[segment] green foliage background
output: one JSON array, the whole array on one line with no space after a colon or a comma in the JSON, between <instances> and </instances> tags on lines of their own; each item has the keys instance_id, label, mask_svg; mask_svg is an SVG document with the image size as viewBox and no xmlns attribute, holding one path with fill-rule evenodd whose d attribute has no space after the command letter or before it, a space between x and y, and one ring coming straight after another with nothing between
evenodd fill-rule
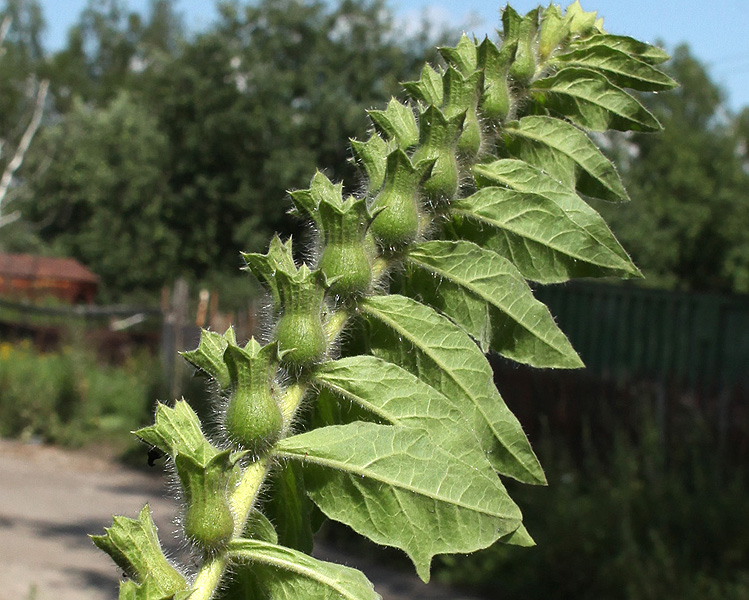
<instances>
[{"instance_id":1,"label":"green foliage background","mask_svg":"<svg viewBox=\"0 0 749 600\"><path fill-rule=\"evenodd\" d=\"M281 198L286 190L302 187L319 166L332 178L357 183L347 150L349 137L361 137L368 126L364 109L383 104L397 89L397 82L415 79L422 61L432 57L434 33L409 38L398 34L382 2L309 3L290 11L288 0L244 6L223 2L219 22L203 32L188 34L171 0L154 0L146 17L129 12L124 2L92 2L69 33L66 47L48 56L42 52L42 13L32 0L13 0L6 9L19 16L2 61L0 127L11 130L25 108L24 81L29 72L51 78L54 96L44 127L28 155L14 207L22 209L25 221L0 231L0 248L74 255L103 276L103 300L118 300L136 290L153 297L164 279L184 275L196 280L212 277L230 290L240 250L260 250L271 232L299 233L298 223L287 218ZM749 292L749 209L742 198L749 181L749 108L735 116L726 110L724 95L686 46L678 48L666 69L682 86L675 92L642 99L664 125L665 135L608 135L609 149L635 202L623 207L596 205L646 276L646 285L689 290ZM122 234L123 241L107 259L97 247L102 221ZM143 214L143 223L122 223L133 214ZM87 135L95 122L107 135ZM106 175L91 177L86 169L100 168ZM143 239L154 240L155 252L146 249ZM223 274L211 273L210 265L220 265ZM111 210L123 206L122 218Z\"/></svg>"}]
</instances>

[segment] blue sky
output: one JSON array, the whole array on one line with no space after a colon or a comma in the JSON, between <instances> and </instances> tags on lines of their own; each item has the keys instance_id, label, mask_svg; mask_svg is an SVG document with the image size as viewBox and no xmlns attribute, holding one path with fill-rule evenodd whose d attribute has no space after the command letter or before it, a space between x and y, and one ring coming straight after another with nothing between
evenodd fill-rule
<instances>
[{"instance_id":1,"label":"blue sky","mask_svg":"<svg viewBox=\"0 0 749 600\"><path fill-rule=\"evenodd\" d=\"M721 85L727 94L730 108L736 110L749 105L749 3L745 0L714 0L710 2L687 0L580 0L585 10L597 10L599 15L604 17L606 29L613 33L629 35L650 42L662 40L668 50L682 42L688 43L696 56L709 66L713 79ZM406 26L425 16L435 22L463 28L479 36L492 33L498 22L500 1L483 0L387 0L398 19ZM77 18L88 0L41 0L47 22L47 49L54 49L64 44L66 30ZM187 25L192 29L199 29L210 23L215 14L213 0L176 0L177 9L184 15ZM520 12L526 12L539 4L530 0L512 0L511 5ZM149 4L148 0L127 0L132 9L144 10Z\"/></svg>"}]
</instances>

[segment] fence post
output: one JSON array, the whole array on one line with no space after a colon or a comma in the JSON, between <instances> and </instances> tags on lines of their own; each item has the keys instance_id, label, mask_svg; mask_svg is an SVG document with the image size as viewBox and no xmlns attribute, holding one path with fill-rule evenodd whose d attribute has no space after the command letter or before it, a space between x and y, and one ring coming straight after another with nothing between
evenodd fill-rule
<instances>
[{"instance_id":1,"label":"fence post","mask_svg":"<svg viewBox=\"0 0 749 600\"><path fill-rule=\"evenodd\" d=\"M176 281L171 294L171 303L169 299L168 289L162 295L162 308L167 308L164 316L162 332L162 356L165 378L169 385L171 399L177 399L181 396L182 386L182 371L183 367L181 361L176 360L176 351L184 347L184 329L186 321L189 288L187 282L181 278Z\"/></svg>"}]
</instances>

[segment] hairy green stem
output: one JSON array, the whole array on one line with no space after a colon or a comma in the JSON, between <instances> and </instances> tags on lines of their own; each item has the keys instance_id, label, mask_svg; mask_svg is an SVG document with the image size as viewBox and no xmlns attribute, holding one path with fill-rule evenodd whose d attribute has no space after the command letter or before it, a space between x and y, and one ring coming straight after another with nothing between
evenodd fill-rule
<instances>
[{"instance_id":1,"label":"hairy green stem","mask_svg":"<svg viewBox=\"0 0 749 600\"><path fill-rule=\"evenodd\" d=\"M231 494L230 502L234 516L233 538L241 537L246 523L258 493L272 466L270 455L266 455L250 464L244 469L239 482ZM193 592L189 600L209 600L219 585L230 560L225 551L207 559L199 569L193 584ZM295 382L285 390L280 402L285 423L291 423L293 417L300 405L309 386L305 383ZM334 326L328 332L341 331L349 315L345 311L335 313Z\"/></svg>"},{"instance_id":2,"label":"hairy green stem","mask_svg":"<svg viewBox=\"0 0 749 600\"><path fill-rule=\"evenodd\" d=\"M190 600L210 600L220 583L228 562L228 558L224 553L210 558L205 561L199 570L193 583Z\"/></svg>"}]
</instances>

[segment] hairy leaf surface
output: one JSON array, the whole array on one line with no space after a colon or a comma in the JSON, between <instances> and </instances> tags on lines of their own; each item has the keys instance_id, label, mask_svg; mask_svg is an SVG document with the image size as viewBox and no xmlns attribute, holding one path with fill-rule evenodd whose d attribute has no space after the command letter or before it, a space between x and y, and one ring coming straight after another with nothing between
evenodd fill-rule
<instances>
[{"instance_id":1,"label":"hairy leaf surface","mask_svg":"<svg viewBox=\"0 0 749 600\"><path fill-rule=\"evenodd\" d=\"M326 387L344 398L357 403L371 413L390 424L423 428L440 440L454 438L465 444L467 439L475 438L468 428L468 423L458 409L441 393L414 375L399 366L376 357L363 355L350 357L324 363L314 371L315 384Z\"/></svg>"},{"instance_id":2,"label":"hairy leaf surface","mask_svg":"<svg viewBox=\"0 0 749 600\"><path fill-rule=\"evenodd\" d=\"M652 64L659 64L664 62L669 59L669 55L661 48L646 43L627 36L607 34L597 34L587 38L574 41L571 47L575 49L591 48L602 46L621 51L636 57L645 62Z\"/></svg>"},{"instance_id":3,"label":"hairy leaf surface","mask_svg":"<svg viewBox=\"0 0 749 600\"><path fill-rule=\"evenodd\" d=\"M530 288L521 274L508 259L468 241L440 241L436 240L414 245L408 252L406 263L422 271L421 278L416 272L409 277L409 287L420 294L424 300L454 320L479 342L483 351L494 350L508 358L537 367L556 368L578 368L584 365L562 331L558 328L545 305L535 299Z\"/></svg>"},{"instance_id":4,"label":"hairy leaf surface","mask_svg":"<svg viewBox=\"0 0 749 600\"><path fill-rule=\"evenodd\" d=\"M535 148L548 149L548 152L530 152L519 157L548 173L555 159L555 154L561 155L570 161L581 170L581 177L578 177L577 187L581 193L611 201L628 201L629 197L615 167L602 153L585 132L562 120L544 116L526 116L519 121L507 123L503 131L510 137ZM528 159L535 156L535 160Z\"/></svg>"},{"instance_id":5,"label":"hairy leaf surface","mask_svg":"<svg viewBox=\"0 0 749 600\"><path fill-rule=\"evenodd\" d=\"M572 51L556 56L554 61L565 65L571 65L594 69L602 72L611 82L620 87L632 88L641 91L657 91L673 89L677 84L671 77L651 65L620 50L602 45Z\"/></svg>"},{"instance_id":6,"label":"hairy leaf surface","mask_svg":"<svg viewBox=\"0 0 749 600\"><path fill-rule=\"evenodd\" d=\"M229 544L228 555L237 562L251 562L253 574L266 589L273 600L297 600L301 598L312 598L322 600L382 600L374 590L372 585L360 571L332 563L319 560L296 550L258 540L236 539Z\"/></svg>"},{"instance_id":7,"label":"hairy leaf surface","mask_svg":"<svg viewBox=\"0 0 749 600\"><path fill-rule=\"evenodd\" d=\"M458 235L492 249L509 258L526 278L543 283L553 283L565 281L572 277L617 275L626 277L639 276L639 272L598 213L580 199L575 192L541 171L522 161L505 159L474 167L475 178L481 189L469 197L454 202L452 209Z\"/></svg>"},{"instance_id":8,"label":"hairy leaf surface","mask_svg":"<svg viewBox=\"0 0 749 600\"><path fill-rule=\"evenodd\" d=\"M468 421L492 464L501 473L528 483L545 483L544 474L517 419L507 407L494 385L491 367L482 352L463 330L431 308L403 295L374 296L360 303L360 308L370 323L372 350L376 355L401 365L437 389L455 405Z\"/></svg>"},{"instance_id":9,"label":"hairy leaf surface","mask_svg":"<svg viewBox=\"0 0 749 600\"><path fill-rule=\"evenodd\" d=\"M661 129L660 123L648 110L633 97L612 83L602 74L589 69L574 67L566 67L550 77L540 79L533 83L532 90L544 94L541 104L554 113L562 114L581 127L596 131L604 131L608 129L642 131L657 131Z\"/></svg>"},{"instance_id":10,"label":"hairy leaf surface","mask_svg":"<svg viewBox=\"0 0 749 600\"><path fill-rule=\"evenodd\" d=\"M506 493L500 481L489 464L475 464L470 444L462 454L456 446L448 450L433 443L425 430L358 422L352 424L321 428L280 441L274 451L279 457L300 460L304 468L308 491L313 500L328 517L343 522L377 543L403 549L412 560L421 579L428 582L431 559L435 554L473 551L487 546L520 527L520 511Z\"/></svg>"}]
</instances>

